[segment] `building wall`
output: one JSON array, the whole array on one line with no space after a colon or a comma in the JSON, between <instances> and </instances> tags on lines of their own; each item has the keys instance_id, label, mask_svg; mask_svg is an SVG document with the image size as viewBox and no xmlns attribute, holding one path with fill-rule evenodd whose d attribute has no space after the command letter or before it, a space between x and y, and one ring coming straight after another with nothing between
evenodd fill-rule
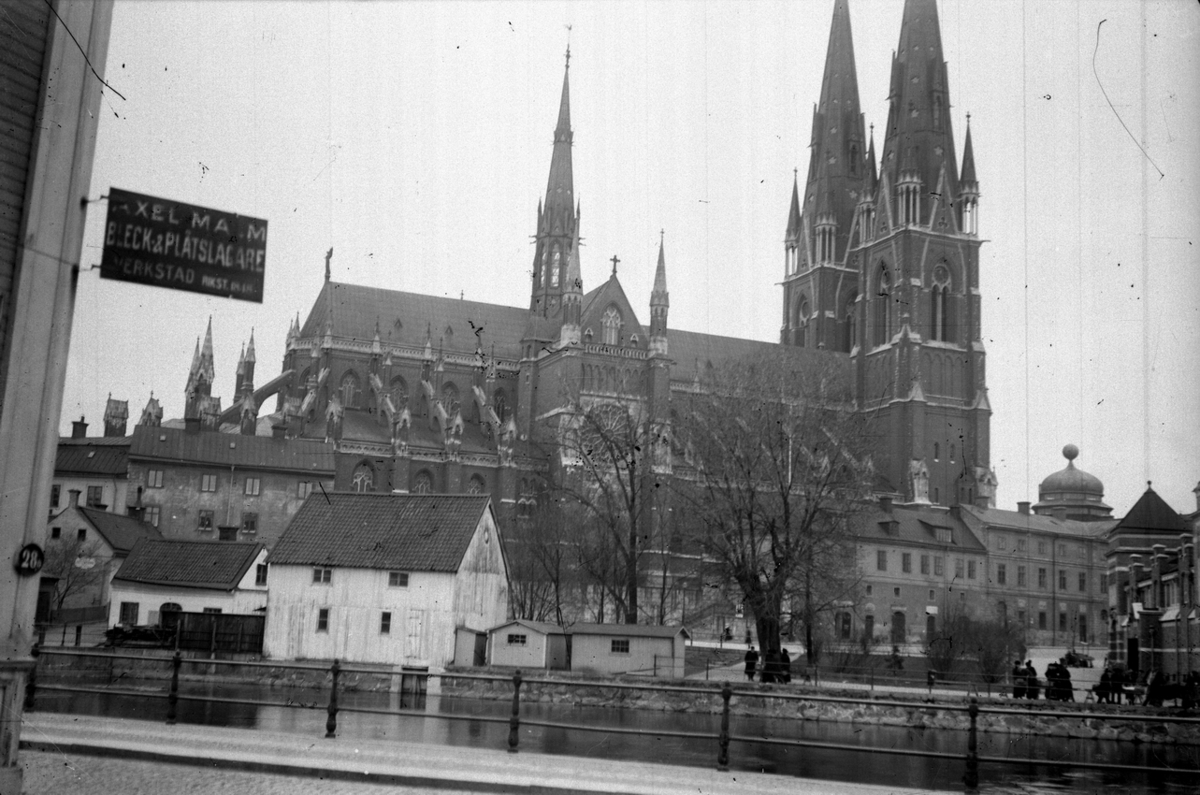
<instances>
[{"instance_id":1,"label":"building wall","mask_svg":"<svg viewBox=\"0 0 1200 795\"><path fill-rule=\"evenodd\" d=\"M237 589L229 591L189 588L176 588L127 583L118 580L112 584L108 626L117 626L120 622L122 603L133 602L139 604L138 625L157 625L161 620L160 612L161 606L166 603L179 604L183 612L204 612L209 609L219 609L224 614L255 614L267 605L267 592L266 588Z\"/></svg>"},{"instance_id":2,"label":"building wall","mask_svg":"<svg viewBox=\"0 0 1200 795\"><path fill-rule=\"evenodd\" d=\"M58 504L51 503L50 508L52 513L69 506L70 490L80 490L79 504L87 507L88 487L101 487L101 502L107 511L123 515L127 513L128 478L69 476L56 476L52 482L52 486L59 486L59 497Z\"/></svg>"},{"instance_id":3,"label":"building wall","mask_svg":"<svg viewBox=\"0 0 1200 795\"><path fill-rule=\"evenodd\" d=\"M571 670L602 674L616 674L635 672L649 675L656 670L659 677L683 677L683 638L665 638L573 633L571 639L572 653ZM613 653L612 640L627 640L629 644L629 653Z\"/></svg>"},{"instance_id":4,"label":"building wall","mask_svg":"<svg viewBox=\"0 0 1200 795\"><path fill-rule=\"evenodd\" d=\"M490 641L491 655L490 664L496 666L514 667L529 669L543 669L548 667L548 635L517 624L509 624L492 631ZM525 645L512 644L507 641L511 635L524 635Z\"/></svg>"},{"instance_id":5,"label":"building wall","mask_svg":"<svg viewBox=\"0 0 1200 795\"><path fill-rule=\"evenodd\" d=\"M148 460L131 460L129 481L132 494L142 487L142 503L147 509L158 507L159 513L157 527L166 539L217 539L220 525L241 525L247 512L257 513L257 532L238 531L238 541L259 541L271 548L306 498L300 496L300 482L311 483L313 492L320 493L319 483L327 490L333 490L333 478L310 473L286 472L251 468L208 466L198 463L173 463ZM201 510L213 511L213 526L207 530L199 529ZM247 477L260 479L259 495L246 495ZM216 490L208 493L201 490L205 474L216 476ZM162 471L162 487L149 487L149 473L153 470ZM148 510L145 521L151 521L152 512Z\"/></svg>"}]
</instances>

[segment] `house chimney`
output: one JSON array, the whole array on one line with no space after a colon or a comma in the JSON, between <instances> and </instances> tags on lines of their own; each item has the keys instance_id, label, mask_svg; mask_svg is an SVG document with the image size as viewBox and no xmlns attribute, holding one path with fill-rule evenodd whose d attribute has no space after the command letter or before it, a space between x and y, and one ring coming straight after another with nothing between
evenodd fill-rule
<instances>
[{"instance_id":1,"label":"house chimney","mask_svg":"<svg viewBox=\"0 0 1200 795\"><path fill-rule=\"evenodd\" d=\"M72 433L71 438L76 439L86 438L88 424L85 420L85 418L82 414L80 420L72 422Z\"/></svg>"},{"instance_id":2,"label":"house chimney","mask_svg":"<svg viewBox=\"0 0 1200 795\"><path fill-rule=\"evenodd\" d=\"M880 496L879 502L883 511L890 514L892 511L892 496Z\"/></svg>"},{"instance_id":3,"label":"house chimney","mask_svg":"<svg viewBox=\"0 0 1200 795\"><path fill-rule=\"evenodd\" d=\"M949 507L949 514L953 519L961 521L962 517L962 512L960 504L956 504Z\"/></svg>"},{"instance_id":4,"label":"house chimney","mask_svg":"<svg viewBox=\"0 0 1200 795\"><path fill-rule=\"evenodd\" d=\"M1018 512L1023 515L1030 515L1030 507L1031 503L1028 501L1021 501L1017 503L1018 508Z\"/></svg>"},{"instance_id":5,"label":"house chimney","mask_svg":"<svg viewBox=\"0 0 1200 795\"><path fill-rule=\"evenodd\" d=\"M201 426L201 418L197 416L195 417L185 417L185 432L189 434L195 434L199 433Z\"/></svg>"},{"instance_id":6,"label":"house chimney","mask_svg":"<svg viewBox=\"0 0 1200 795\"><path fill-rule=\"evenodd\" d=\"M281 423L271 425L272 435L272 439L282 439L286 438L287 425L282 423Z\"/></svg>"},{"instance_id":7,"label":"house chimney","mask_svg":"<svg viewBox=\"0 0 1200 795\"><path fill-rule=\"evenodd\" d=\"M69 492L69 507L78 507L81 490L77 489L71 489Z\"/></svg>"}]
</instances>

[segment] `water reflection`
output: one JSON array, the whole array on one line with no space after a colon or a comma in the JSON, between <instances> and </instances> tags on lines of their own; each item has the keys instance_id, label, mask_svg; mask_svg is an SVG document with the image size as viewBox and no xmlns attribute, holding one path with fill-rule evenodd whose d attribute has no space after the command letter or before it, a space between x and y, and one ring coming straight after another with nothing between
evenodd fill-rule
<instances>
[{"instance_id":1,"label":"water reflection","mask_svg":"<svg viewBox=\"0 0 1200 795\"><path fill-rule=\"evenodd\" d=\"M966 732L767 719L733 716L730 769L888 786L962 790ZM720 715L562 706L529 702L522 705L521 750L530 752L713 767L716 760ZM338 732L339 736L496 749L507 748L511 702L347 691L339 694ZM183 684L176 718L180 722L323 736L327 717L328 691L245 685ZM1131 774L1052 767L1035 763L1017 765L981 763L981 791L989 793L1093 792L1104 787L1136 792L1193 793L1192 778L1155 771ZM1187 746L1137 746L1097 740L1069 741L1065 738L980 734L980 756L1081 761L1190 769L1200 769L1200 749ZM39 710L164 721L167 707L165 698L42 691L36 702ZM760 741L764 738L800 739L872 748L915 749L955 754L954 761L864 751L785 747ZM421 710L426 716L493 717L502 721L456 720L355 712L354 708ZM194 701L187 696L276 702L271 706ZM601 731L528 726L536 721L581 724ZM141 688L162 695L162 683L119 683L122 688ZM708 733L712 739L667 737L661 731ZM632 735L602 731L609 728L636 729L643 733Z\"/></svg>"}]
</instances>

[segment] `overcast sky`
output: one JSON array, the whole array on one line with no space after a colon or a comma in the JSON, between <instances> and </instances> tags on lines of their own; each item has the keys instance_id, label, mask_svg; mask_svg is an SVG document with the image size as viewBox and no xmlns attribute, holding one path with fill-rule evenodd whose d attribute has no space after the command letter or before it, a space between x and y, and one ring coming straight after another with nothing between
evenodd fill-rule
<instances>
[{"instance_id":1,"label":"overcast sky","mask_svg":"<svg viewBox=\"0 0 1200 795\"><path fill-rule=\"evenodd\" d=\"M833 2L149 3L116 2L106 78L125 99L104 91L91 198L116 187L269 220L265 298L262 305L100 280L98 269L80 276L61 429L83 414L98 434L106 396L130 400L131 428L153 390L169 417L180 417L193 347L213 316L217 394L231 404L239 347L255 329L258 383L278 374L289 321L306 315L322 284L325 250L334 247L333 277L351 283L526 306L536 207L545 190L568 36L576 193L582 204L584 290L606 279L615 253L623 286L645 324L660 228L665 230L671 327L776 341L781 323L782 244L794 168L806 173L813 103L818 99ZM1193 2L942 1L939 8L959 158L969 112L981 197L981 292L999 507L1037 498L1037 483L1066 464L1060 450L1069 442L1082 449L1077 465L1103 479L1115 515L1125 514L1149 481L1176 510L1192 510L1200 469L1200 264L1195 243L1200 239L1200 6ZM901 0L852 0L850 8L860 94L867 123L884 126L891 55L900 34ZM105 203L91 204L81 265L99 264Z\"/></svg>"}]
</instances>

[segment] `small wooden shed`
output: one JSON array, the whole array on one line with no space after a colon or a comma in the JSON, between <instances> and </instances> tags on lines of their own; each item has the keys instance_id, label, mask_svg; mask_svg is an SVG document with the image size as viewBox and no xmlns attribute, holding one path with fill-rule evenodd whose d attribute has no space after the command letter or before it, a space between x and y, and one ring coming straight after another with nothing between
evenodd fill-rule
<instances>
[{"instance_id":1,"label":"small wooden shed","mask_svg":"<svg viewBox=\"0 0 1200 795\"><path fill-rule=\"evenodd\" d=\"M635 674L671 678L683 678L685 647L689 634L684 627L614 624L574 624L571 628L571 670L604 674Z\"/></svg>"},{"instance_id":2,"label":"small wooden shed","mask_svg":"<svg viewBox=\"0 0 1200 795\"><path fill-rule=\"evenodd\" d=\"M566 670L569 665L567 632L561 627L552 623L516 619L489 630L490 664L494 666L514 667L530 669Z\"/></svg>"}]
</instances>

